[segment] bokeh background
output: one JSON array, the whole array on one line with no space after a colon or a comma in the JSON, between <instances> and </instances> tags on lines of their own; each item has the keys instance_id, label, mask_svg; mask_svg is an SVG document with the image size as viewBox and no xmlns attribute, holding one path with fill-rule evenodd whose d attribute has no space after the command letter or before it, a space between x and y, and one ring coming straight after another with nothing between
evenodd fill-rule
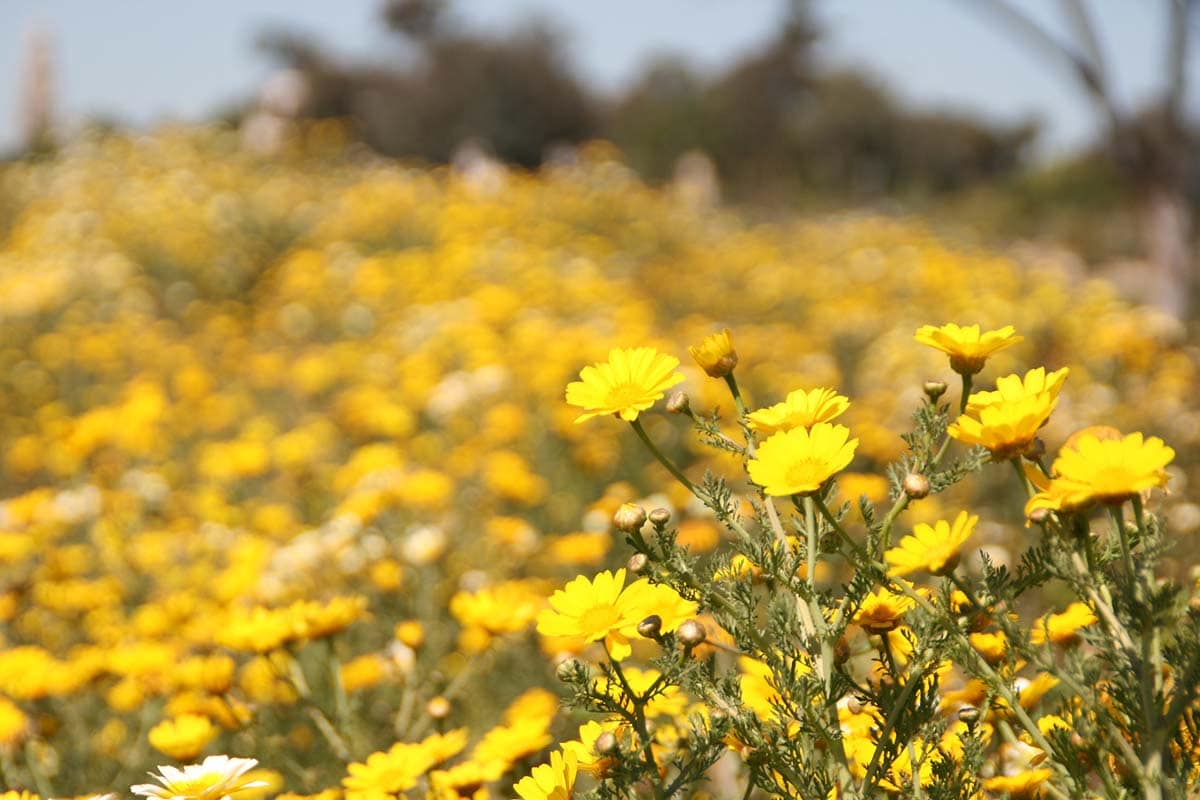
<instances>
[{"instance_id":1,"label":"bokeh background","mask_svg":"<svg viewBox=\"0 0 1200 800\"><path fill-rule=\"evenodd\" d=\"M1051 454L1074 430L1097 423L1163 437L1178 452L1163 509L1180 576L1194 564L1200 453L1196 134L1198 19L1191 2L868 0L610 3L390 0L99 4L10 0L0 5L0 692L0 762L11 785L57 793L121 791L166 756L148 732L188 713L211 722L196 751L259 757L275 790L311 793L341 786L349 764L439 727L465 726L476 745L501 728L503 708L532 684L552 685L555 648L529 629L547 594L572 575L620 565L629 554L610 529L611 512L626 499L671 509L693 551L721 550L721 531L611 419L575 426L563 387L613 347L652 345L675 355L723 325L733 328L749 403L767 406L797 387L834 386L853 400L846 420L861 443L841 496L886 502L890 464L927 378L953 379L943 356L911 341L922 323L1014 324L1026 342L993 358L979 385L1009 372L1068 366L1072 372L1044 438ZM915 505L905 523L981 513L979 544L1011 563L1028 542L1020 489L1008 471L989 470L978 480ZM646 429L697 478L707 467L737 477L741 465L700 446L678 417L652 413ZM693 406L732 422L723 388L684 363ZM498 797L544 753L543 729L488 782ZM310 673L312 696L298 695L290 664ZM450 711L425 713L443 695Z\"/></svg>"}]
</instances>

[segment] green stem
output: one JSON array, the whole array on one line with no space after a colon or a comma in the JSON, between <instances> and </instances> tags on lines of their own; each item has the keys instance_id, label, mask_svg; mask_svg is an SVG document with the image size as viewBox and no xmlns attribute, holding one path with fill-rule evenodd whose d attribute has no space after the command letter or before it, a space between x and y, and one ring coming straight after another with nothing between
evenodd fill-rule
<instances>
[{"instance_id":1,"label":"green stem","mask_svg":"<svg viewBox=\"0 0 1200 800\"><path fill-rule=\"evenodd\" d=\"M657 763L653 755L652 742L649 733L644 713L645 699L633 691L618 663L609 656L609 662L612 670L621 684L626 696L633 706L632 722L636 732L643 742L643 755L655 793L655 797L659 800L665 800L666 795L660 783L661 779Z\"/></svg>"},{"instance_id":2,"label":"green stem","mask_svg":"<svg viewBox=\"0 0 1200 800\"><path fill-rule=\"evenodd\" d=\"M655 458L683 485L695 496L699 497L699 493L694 485L675 465L671 460L666 457L647 435L639 419L635 419L630 422L633 429L643 443Z\"/></svg>"},{"instance_id":3,"label":"green stem","mask_svg":"<svg viewBox=\"0 0 1200 800\"><path fill-rule=\"evenodd\" d=\"M811 495L804 498L804 506L807 543L807 567L806 580L811 594L815 589L815 577L818 541L813 499Z\"/></svg>"},{"instance_id":4,"label":"green stem","mask_svg":"<svg viewBox=\"0 0 1200 800\"><path fill-rule=\"evenodd\" d=\"M1120 542L1126 575L1130 587L1136 589L1135 568L1125 529L1122 506L1110 506L1110 514L1112 518L1117 536Z\"/></svg>"},{"instance_id":5,"label":"green stem","mask_svg":"<svg viewBox=\"0 0 1200 800\"><path fill-rule=\"evenodd\" d=\"M1021 465L1021 457L1009 459L1017 475L1018 479L1028 496L1032 497L1035 493L1034 487L1032 486Z\"/></svg>"},{"instance_id":6,"label":"green stem","mask_svg":"<svg viewBox=\"0 0 1200 800\"><path fill-rule=\"evenodd\" d=\"M734 374L730 372L724 379L732 395L738 416L739 423L742 428L746 439L748 456L753 457L756 442L754 434L747 418L747 410Z\"/></svg>"},{"instance_id":7,"label":"green stem","mask_svg":"<svg viewBox=\"0 0 1200 800\"><path fill-rule=\"evenodd\" d=\"M960 398L959 411L960 415L965 414L973 382L973 376L970 374L961 374L962 382L962 386Z\"/></svg>"},{"instance_id":8,"label":"green stem","mask_svg":"<svg viewBox=\"0 0 1200 800\"><path fill-rule=\"evenodd\" d=\"M864 562L870 559L868 554L864 548L854 541L849 535L840 525L819 495L811 495L814 501L817 509L832 528L842 539Z\"/></svg>"}]
</instances>

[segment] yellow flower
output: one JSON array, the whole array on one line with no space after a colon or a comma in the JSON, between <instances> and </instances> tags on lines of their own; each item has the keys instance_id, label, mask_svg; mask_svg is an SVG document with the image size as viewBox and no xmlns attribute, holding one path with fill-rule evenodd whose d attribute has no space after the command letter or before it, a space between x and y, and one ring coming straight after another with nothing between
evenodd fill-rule
<instances>
[{"instance_id":1,"label":"yellow flower","mask_svg":"<svg viewBox=\"0 0 1200 800\"><path fill-rule=\"evenodd\" d=\"M1132 433L1120 439L1105 438L1092 434L1083 435L1070 447L1064 447L1052 467L1053 480L1038 487L1043 490L1028 501L1026 515L1041 507L1055 511L1073 511L1096 503L1117 505L1153 487L1165 487L1168 477L1165 468L1174 458L1175 452L1156 436L1145 440L1142 433Z\"/></svg>"},{"instance_id":2,"label":"yellow flower","mask_svg":"<svg viewBox=\"0 0 1200 800\"><path fill-rule=\"evenodd\" d=\"M809 429L799 428L774 434L759 447L756 458L750 460L747 467L751 480L762 487L767 495L784 496L795 494L812 494L818 491L824 482L851 462L858 444L858 439L849 439L849 429L844 426L821 422Z\"/></svg>"},{"instance_id":3,"label":"yellow flower","mask_svg":"<svg viewBox=\"0 0 1200 800\"><path fill-rule=\"evenodd\" d=\"M1057 404L1057 397L1048 392L1042 392L1014 402L1003 402L981 407L978 412L978 417L963 415L947 427L950 436L966 444L982 446L990 451L994 460L1007 460L1024 454L1033 443L1038 433Z\"/></svg>"},{"instance_id":4,"label":"yellow flower","mask_svg":"<svg viewBox=\"0 0 1200 800\"><path fill-rule=\"evenodd\" d=\"M951 368L962 375L973 375L981 370L990 355L1024 341L1023 337L1014 335L1014 328L1010 325L997 330L981 333L979 324L961 327L952 322L939 327L925 325L917 330L914 338L918 342L935 348L949 355Z\"/></svg>"},{"instance_id":5,"label":"yellow flower","mask_svg":"<svg viewBox=\"0 0 1200 800\"><path fill-rule=\"evenodd\" d=\"M1023 377L1014 373L997 379L996 390L975 392L969 396L966 410L967 414L978 416L979 411L984 407L1006 403L1016 403L1025 398L1044 393L1057 397L1069 373L1069 369L1065 367L1047 374L1044 367L1038 367L1027 372Z\"/></svg>"},{"instance_id":6,"label":"yellow flower","mask_svg":"<svg viewBox=\"0 0 1200 800\"><path fill-rule=\"evenodd\" d=\"M157 750L178 761L188 760L200 754L204 749L217 735L217 729L206 716L188 713L171 720L164 720L152 728L148 734L149 743Z\"/></svg>"},{"instance_id":7,"label":"yellow flower","mask_svg":"<svg viewBox=\"0 0 1200 800\"><path fill-rule=\"evenodd\" d=\"M532 774L520 780L513 788L523 800L568 800L572 796L577 770L577 762L574 753L568 752L556 751L551 754L551 763L537 766L533 769Z\"/></svg>"},{"instance_id":8,"label":"yellow flower","mask_svg":"<svg viewBox=\"0 0 1200 800\"><path fill-rule=\"evenodd\" d=\"M544 636L562 637L590 642L604 640L608 655L616 661L622 660L631 653L630 638L635 637L638 623L650 615L657 614L662 618L661 631L672 631L696 612L696 606L665 585L653 585L643 579L623 588L626 570L620 568L616 573L602 572L592 581L580 575L550 597L550 609L543 610L538 616L537 631Z\"/></svg>"},{"instance_id":9,"label":"yellow flower","mask_svg":"<svg viewBox=\"0 0 1200 800\"><path fill-rule=\"evenodd\" d=\"M711 377L718 378L724 378L732 372L738 362L738 357L733 345L730 329L726 328L722 332L709 335L698 345L689 347L688 351L697 364Z\"/></svg>"},{"instance_id":10,"label":"yellow flower","mask_svg":"<svg viewBox=\"0 0 1200 800\"><path fill-rule=\"evenodd\" d=\"M979 632L969 634L969 640L972 646L990 663L995 664L1004 658L1008 648L1007 639L1003 632Z\"/></svg>"},{"instance_id":11,"label":"yellow flower","mask_svg":"<svg viewBox=\"0 0 1200 800\"><path fill-rule=\"evenodd\" d=\"M584 367L580 374L581 381L569 383L566 390L566 403L585 409L574 421L579 423L599 415L616 414L626 421L634 421L640 412L650 408L668 389L685 379L683 375L674 371L679 365L679 360L649 347L636 348L616 348L610 352L608 361Z\"/></svg>"},{"instance_id":12,"label":"yellow flower","mask_svg":"<svg viewBox=\"0 0 1200 800\"><path fill-rule=\"evenodd\" d=\"M255 759L233 758L224 755L208 756L201 764L188 765L181 769L169 766L159 766L159 775L151 774L161 785L147 784L131 786L130 791L136 795L163 800L225 800L247 790L268 786L264 781L248 780L245 774L258 764Z\"/></svg>"},{"instance_id":13,"label":"yellow flower","mask_svg":"<svg viewBox=\"0 0 1200 800\"><path fill-rule=\"evenodd\" d=\"M0 748L11 748L23 739L29 728L29 720L21 709L5 697L0 696Z\"/></svg>"},{"instance_id":14,"label":"yellow flower","mask_svg":"<svg viewBox=\"0 0 1200 800\"><path fill-rule=\"evenodd\" d=\"M985 779L982 786L986 791L1015 798L1040 795L1042 786L1053 774L1053 770L1046 768L1024 770L1012 776L1000 775Z\"/></svg>"},{"instance_id":15,"label":"yellow flower","mask_svg":"<svg viewBox=\"0 0 1200 800\"><path fill-rule=\"evenodd\" d=\"M790 392L784 402L750 413L748 417L751 426L755 431L767 435L800 427L810 428L817 423L830 421L845 412L850 404L848 399L830 388L817 388L809 391L797 390Z\"/></svg>"},{"instance_id":16,"label":"yellow flower","mask_svg":"<svg viewBox=\"0 0 1200 800\"><path fill-rule=\"evenodd\" d=\"M1031 631L1031 640L1035 645L1048 641L1057 644L1071 644L1078 640L1078 630L1096 623L1099 619L1087 604L1080 602L1073 602L1062 613L1050 614L1038 620Z\"/></svg>"},{"instance_id":17,"label":"yellow flower","mask_svg":"<svg viewBox=\"0 0 1200 800\"><path fill-rule=\"evenodd\" d=\"M893 593L885 587L879 587L864 598L852 621L873 633L883 633L891 630L901 623L903 614L910 610L915 604L915 600L903 594Z\"/></svg>"},{"instance_id":18,"label":"yellow flower","mask_svg":"<svg viewBox=\"0 0 1200 800\"><path fill-rule=\"evenodd\" d=\"M962 510L952 524L944 520L938 520L933 527L924 523L916 523L912 535L904 537L897 546L885 552L885 560L891 567L887 577L903 576L923 569L937 575L947 574L957 564L960 546L969 538L979 517Z\"/></svg>"}]
</instances>

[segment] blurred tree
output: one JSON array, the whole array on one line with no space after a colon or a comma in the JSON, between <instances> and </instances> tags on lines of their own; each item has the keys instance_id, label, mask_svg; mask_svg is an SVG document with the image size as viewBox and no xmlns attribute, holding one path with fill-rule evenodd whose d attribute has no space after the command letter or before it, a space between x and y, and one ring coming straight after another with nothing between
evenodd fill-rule
<instances>
[{"instance_id":1,"label":"blurred tree","mask_svg":"<svg viewBox=\"0 0 1200 800\"><path fill-rule=\"evenodd\" d=\"M1189 130L1183 107L1186 85L1186 69L1196 0L1164 0L1167 23L1161 55L1165 82L1159 99L1145 110L1124 110L1113 92L1107 60L1085 0L1060 0L1072 33L1072 40L1061 40L1008 0L988 0L971 6L982 8L1031 48L1062 66L1093 104L1105 122L1105 152L1121 176L1131 185L1139 206L1146 256L1154 268L1152 299L1163 308L1182 318L1191 313L1199 284L1193 252L1197 210L1200 206L1200 168L1196 156L1197 139Z\"/></svg>"},{"instance_id":2,"label":"blurred tree","mask_svg":"<svg viewBox=\"0 0 1200 800\"><path fill-rule=\"evenodd\" d=\"M529 167L538 165L547 149L554 144L578 142L599 134L593 101L571 71L558 45L560 38L548 28L533 23L507 36L494 38L458 33L445 21L443 3L430 0L406 0L385 4L383 18L390 29L403 36L411 51L406 64L394 66L344 66L329 59L314 42L287 33L273 32L259 39L262 47L289 67L300 71L307 77L309 97L302 112L307 117L347 117L357 135L379 152L394 156L413 156L435 162L447 162L461 144L477 141L500 159Z\"/></svg>"}]
</instances>

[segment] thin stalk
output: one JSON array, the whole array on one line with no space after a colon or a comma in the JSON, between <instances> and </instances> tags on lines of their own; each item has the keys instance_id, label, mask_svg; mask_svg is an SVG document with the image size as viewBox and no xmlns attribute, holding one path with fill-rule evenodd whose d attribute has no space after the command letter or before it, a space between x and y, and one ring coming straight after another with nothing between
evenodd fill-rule
<instances>
[{"instance_id":1,"label":"thin stalk","mask_svg":"<svg viewBox=\"0 0 1200 800\"><path fill-rule=\"evenodd\" d=\"M812 498L815 503L817 509L832 528L842 539L859 557L865 561L869 560L869 555L863 547L854 541L835 519L825 503L818 495L813 495Z\"/></svg>"},{"instance_id":2,"label":"thin stalk","mask_svg":"<svg viewBox=\"0 0 1200 800\"><path fill-rule=\"evenodd\" d=\"M806 580L811 594L815 589L816 567L818 540L816 525L814 503L811 495L804 498L804 506L807 543L807 569Z\"/></svg>"},{"instance_id":3,"label":"thin stalk","mask_svg":"<svg viewBox=\"0 0 1200 800\"><path fill-rule=\"evenodd\" d=\"M633 429L643 443L655 458L682 484L693 494L700 496L695 486L679 469L671 460L666 457L647 435L639 419L635 419L630 422Z\"/></svg>"}]
</instances>

